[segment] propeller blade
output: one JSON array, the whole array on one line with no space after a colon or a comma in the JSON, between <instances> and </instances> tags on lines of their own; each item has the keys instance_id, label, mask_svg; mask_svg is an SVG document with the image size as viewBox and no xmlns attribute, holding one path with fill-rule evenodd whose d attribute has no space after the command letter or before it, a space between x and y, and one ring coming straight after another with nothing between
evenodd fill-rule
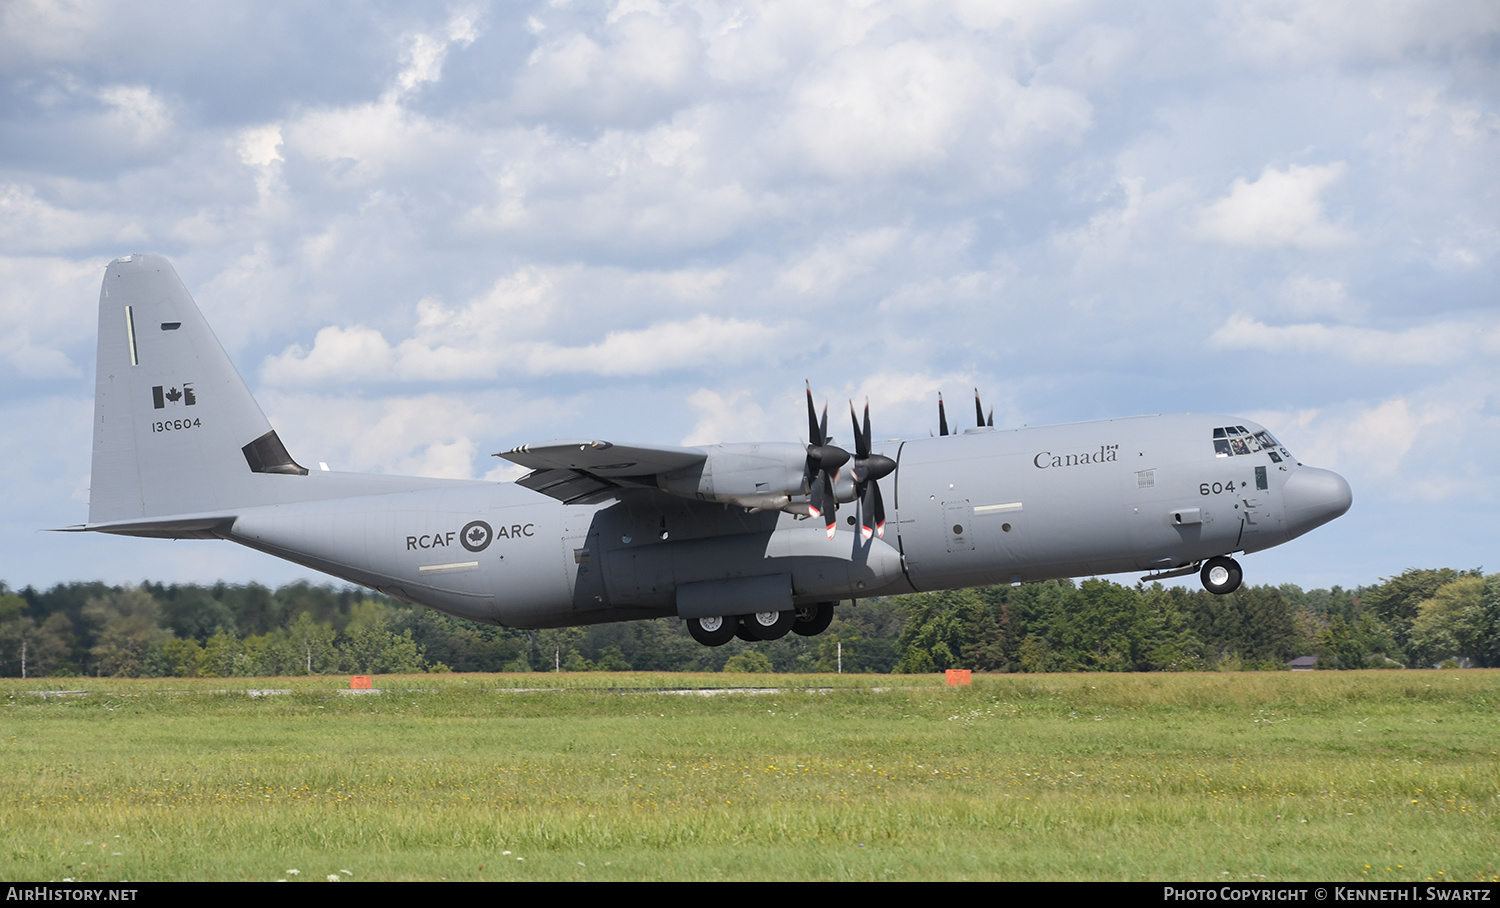
<instances>
[{"instance_id":1,"label":"propeller blade","mask_svg":"<svg viewBox=\"0 0 1500 908\"><path fill-rule=\"evenodd\" d=\"M823 512L823 516L827 538L831 540L835 537L837 525L837 502L834 494L831 479L826 471L822 475L823 482L822 486L824 502L828 505Z\"/></svg>"},{"instance_id":2,"label":"propeller blade","mask_svg":"<svg viewBox=\"0 0 1500 908\"><path fill-rule=\"evenodd\" d=\"M851 470L855 497L859 503L861 535L866 541L878 533L882 536L885 522L883 500L877 480L891 473L896 467L896 462L886 455L872 453L872 432L868 398L865 404L862 425L851 401L850 409L855 438L856 451ZM944 416L944 430L946 435L946 420ZM940 397L940 417L942 415Z\"/></svg>"},{"instance_id":3,"label":"propeller blade","mask_svg":"<svg viewBox=\"0 0 1500 908\"><path fill-rule=\"evenodd\" d=\"M868 397L865 402L863 418L863 431L861 448L865 458L870 455L872 444L872 436L869 409Z\"/></svg>"},{"instance_id":4,"label":"propeller blade","mask_svg":"<svg viewBox=\"0 0 1500 908\"><path fill-rule=\"evenodd\" d=\"M944 436L949 435L949 430L946 418L943 400L940 391L938 397L940 426L939 427L939 435Z\"/></svg>"},{"instance_id":5,"label":"propeller blade","mask_svg":"<svg viewBox=\"0 0 1500 908\"><path fill-rule=\"evenodd\" d=\"M879 494L879 488L877 483L871 482L865 485L864 493L860 501L861 523L861 534L863 539L868 540L873 536L875 525L875 507Z\"/></svg>"},{"instance_id":6,"label":"propeller blade","mask_svg":"<svg viewBox=\"0 0 1500 908\"><path fill-rule=\"evenodd\" d=\"M987 427L993 428L994 424L994 412L992 407L989 412L988 417L986 423L985 423Z\"/></svg>"},{"instance_id":7,"label":"propeller blade","mask_svg":"<svg viewBox=\"0 0 1500 908\"><path fill-rule=\"evenodd\" d=\"M807 403L809 426L809 444L813 446L821 446L824 442L824 436L819 427L813 396L810 389L810 383L806 383L807 391Z\"/></svg>"},{"instance_id":8,"label":"propeller blade","mask_svg":"<svg viewBox=\"0 0 1500 908\"><path fill-rule=\"evenodd\" d=\"M984 412L980 400L980 395L976 386L975 391L976 422L976 426L983 427L985 424Z\"/></svg>"},{"instance_id":9,"label":"propeller blade","mask_svg":"<svg viewBox=\"0 0 1500 908\"><path fill-rule=\"evenodd\" d=\"M806 481L809 494L809 513L823 521L829 539L835 538L837 499L834 491L833 474L851 459L849 453L835 445L827 430L828 411L826 405L819 419L809 382L805 381L807 398L810 443L807 448Z\"/></svg>"}]
</instances>

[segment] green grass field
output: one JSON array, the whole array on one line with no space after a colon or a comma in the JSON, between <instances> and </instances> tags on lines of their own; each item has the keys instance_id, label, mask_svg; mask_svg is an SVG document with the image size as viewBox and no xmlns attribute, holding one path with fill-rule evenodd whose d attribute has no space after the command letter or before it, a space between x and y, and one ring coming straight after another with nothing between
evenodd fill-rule
<instances>
[{"instance_id":1,"label":"green grass field","mask_svg":"<svg viewBox=\"0 0 1500 908\"><path fill-rule=\"evenodd\" d=\"M113 880L688 879L1485 880L1500 876L1500 671L979 676L969 689L946 689L938 678L902 676L466 675L376 678L379 695L339 694L348 678L263 679L136 681L82 679L3 682L0 868L6 880ZM780 686L780 692L683 695L666 688ZM292 689L287 695L247 697L245 687Z\"/></svg>"}]
</instances>

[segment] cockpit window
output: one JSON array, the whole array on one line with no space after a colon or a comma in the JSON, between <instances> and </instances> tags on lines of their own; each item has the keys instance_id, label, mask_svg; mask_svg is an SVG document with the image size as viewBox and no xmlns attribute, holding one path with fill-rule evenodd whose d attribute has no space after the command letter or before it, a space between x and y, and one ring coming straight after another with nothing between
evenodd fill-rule
<instances>
[{"instance_id":1,"label":"cockpit window","mask_svg":"<svg viewBox=\"0 0 1500 908\"><path fill-rule=\"evenodd\" d=\"M1253 433L1243 426L1227 426L1213 429L1214 450L1217 457L1243 456L1266 451L1274 463L1281 463L1283 458L1291 458L1284 448L1268 431L1260 430Z\"/></svg>"}]
</instances>

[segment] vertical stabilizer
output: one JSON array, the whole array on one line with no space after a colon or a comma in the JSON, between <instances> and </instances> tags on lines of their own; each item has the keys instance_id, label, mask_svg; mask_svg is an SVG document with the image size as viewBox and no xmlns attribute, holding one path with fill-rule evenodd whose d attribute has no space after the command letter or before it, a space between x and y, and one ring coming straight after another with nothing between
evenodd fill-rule
<instances>
[{"instance_id":1,"label":"vertical stabilizer","mask_svg":"<svg viewBox=\"0 0 1500 908\"><path fill-rule=\"evenodd\" d=\"M159 255L137 255L119 258L108 266L101 291L89 522L96 523L220 511L250 502L258 474L291 474L283 481L308 473L291 459L169 262Z\"/></svg>"}]
</instances>

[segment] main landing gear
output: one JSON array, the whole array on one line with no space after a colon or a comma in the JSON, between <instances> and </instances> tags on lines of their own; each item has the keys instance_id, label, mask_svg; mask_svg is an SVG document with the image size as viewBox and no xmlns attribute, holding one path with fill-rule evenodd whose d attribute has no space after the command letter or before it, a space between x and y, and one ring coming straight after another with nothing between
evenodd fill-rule
<instances>
[{"instance_id":1,"label":"main landing gear","mask_svg":"<svg viewBox=\"0 0 1500 908\"><path fill-rule=\"evenodd\" d=\"M751 642L777 640L791 631L803 636L814 636L826 630L830 624L834 613L835 602L821 602L799 606L789 611L769 611L740 616L715 616L687 619L685 623L691 636L698 642L707 646L720 646L737 636Z\"/></svg>"},{"instance_id":2,"label":"main landing gear","mask_svg":"<svg viewBox=\"0 0 1500 908\"><path fill-rule=\"evenodd\" d=\"M1217 556L1205 562L1200 573L1200 579L1205 589L1214 594L1221 595L1230 593L1238 589L1242 581L1242 571L1240 565L1233 559L1226 556Z\"/></svg>"}]
</instances>

